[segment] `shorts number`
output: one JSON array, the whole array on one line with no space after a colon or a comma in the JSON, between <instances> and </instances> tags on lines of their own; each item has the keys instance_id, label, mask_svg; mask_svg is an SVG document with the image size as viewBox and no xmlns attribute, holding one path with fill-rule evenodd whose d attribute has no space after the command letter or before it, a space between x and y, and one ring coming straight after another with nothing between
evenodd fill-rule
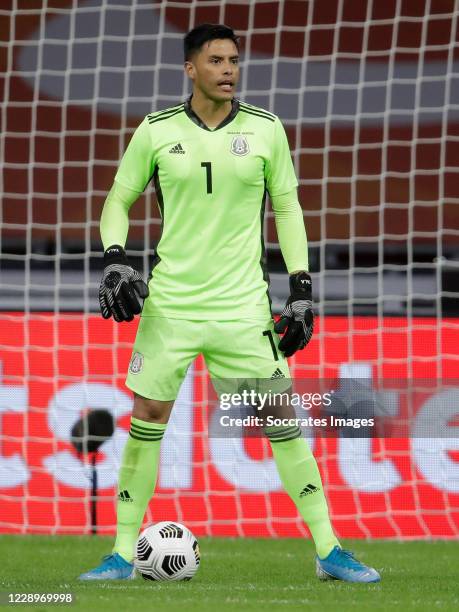
<instances>
[{"instance_id":1,"label":"shorts number","mask_svg":"<svg viewBox=\"0 0 459 612\"><path fill-rule=\"evenodd\" d=\"M204 167L206 170L206 178L207 194L211 194L212 192L212 175L211 162L202 162L200 167Z\"/></svg>"},{"instance_id":2,"label":"shorts number","mask_svg":"<svg viewBox=\"0 0 459 612\"><path fill-rule=\"evenodd\" d=\"M275 361L279 361L279 359L277 351L272 334L271 330L266 330L263 332L263 336L267 336L269 340L273 354L274 359Z\"/></svg>"}]
</instances>

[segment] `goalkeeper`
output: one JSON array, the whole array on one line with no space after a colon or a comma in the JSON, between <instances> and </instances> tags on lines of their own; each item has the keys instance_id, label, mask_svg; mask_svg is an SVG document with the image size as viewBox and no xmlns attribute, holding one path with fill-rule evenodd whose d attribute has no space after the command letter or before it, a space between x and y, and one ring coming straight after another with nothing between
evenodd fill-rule
<instances>
[{"instance_id":1,"label":"goalkeeper","mask_svg":"<svg viewBox=\"0 0 459 612\"><path fill-rule=\"evenodd\" d=\"M297 198L297 184L285 131L277 116L234 98L239 75L238 40L231 29L223 25L202 24L188 33L184 39L185 71L192 82L192 95L183 104L147 115L134 134L126 150L105 203L101 220L105 268L100 288L100 304L103 317L127 322L142 311L126 382L134 394L133 415L119 473L116 541L111 555L105 557L101 565L79 577L83 580L127 579L133 577L134 547L149 500L154 493L162 438L177 394L188 368L198 354L203 354L212 379L252 379L291 378L286 358L305 347L313 333L311 278L308 273L307 241L301 208ZM266 428L275 461L284 486L310 530L316 547L316 571L319 578L361 582L379 582L379 574L342 549L333 531L318 467L309 447L297 427ZM129 209L153 178L162 220L162 232L148 286L130 265L123 248L127 239ZM290 296L278 322L274 325L271 312L263 240L263 216L266 192L271 196L280 247L289 273Z\"/></svg>"}]
</instances>

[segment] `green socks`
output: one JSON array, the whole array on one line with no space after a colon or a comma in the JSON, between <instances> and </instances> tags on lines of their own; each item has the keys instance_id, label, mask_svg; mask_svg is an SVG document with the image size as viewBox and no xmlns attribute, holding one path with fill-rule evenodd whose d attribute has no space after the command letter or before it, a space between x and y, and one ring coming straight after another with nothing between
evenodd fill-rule
<instances>
[{"instance_id":1,"label":"green socks","mask_svg":"<svg viewBox=\"0 0 459 612\"><path fill-rule=\"evenodd\" d=\"M131 562L134 556L134 548L147 506L154 492L157 477L161 442L167 425L146 422L132 417L130 430L128 439L124 448L118 481L117 526L117 534L113 552L117 552L126 560Z\"/></svg>"},{"instance_id":2,"label":"green socks","mask_svg":"<svg viewBox=\"0 0 459 612\"><path fill-rule=\"evenodd\" d=\"M129 436L124 449L118 480L117 535L113 551L118 553L130 563L134 556L134 548L147 506L154 492L157 477L161 442L167 425L146 422L132 417ZM300 437L301 433L298 428L268 428L266 433L270 441L273 454L279 474L285 489L296 505L302 517L308 526L314 540L318 556L324 559L339 542L334 534L329 518L328 509L317 464L306 440Z\"/></svg>"},{"instance_id":3,"label":"green socks","mask_svg":"<svg viewBox=\"0 0 459 612\"><path fill-rule=\"evenodd\" d=\"M267 428L266 434L270 441L273 454L281 480L285 489L295 504L304 521L308 526L314 541L319 558L325 558L336 545L341 546L334 533L329 517L328 508L317 463L306 440L302 438L299 428L285 428L284 432L279 428Z\"/></svg>"}]
</instances>

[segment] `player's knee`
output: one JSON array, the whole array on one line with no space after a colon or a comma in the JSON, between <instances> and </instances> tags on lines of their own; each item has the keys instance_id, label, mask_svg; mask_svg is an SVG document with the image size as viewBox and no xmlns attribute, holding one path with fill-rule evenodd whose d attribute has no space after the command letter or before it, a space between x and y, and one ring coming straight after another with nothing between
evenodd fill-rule
<instances>
[{"instance_id":1,"label":"player's knee","mask_svg":"<svg viewBox=\"0 0 459 612\"><path fill-rule=\"evenodd\" d=\"M143 420L148 422L165 424L168 422L174 401L164 401L145 398L135 393L134 398L133 416L138 419Z\"/></svg>"}]
</instances>

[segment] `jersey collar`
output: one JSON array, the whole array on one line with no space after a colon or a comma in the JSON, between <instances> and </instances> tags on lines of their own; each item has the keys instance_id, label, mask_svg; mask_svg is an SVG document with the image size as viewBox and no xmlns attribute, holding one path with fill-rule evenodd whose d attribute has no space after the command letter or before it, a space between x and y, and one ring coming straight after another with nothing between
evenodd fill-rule
<instances>
[{"instance_id":1,"label":"jersey collar","mask_svg":"<svg viewBox=\"0 0 459 612\"><path fill-rule=\"evenodd\" d=\"M215 131L225 126L232 121L235 117L239 110L239 101L233 97L232 102L232 108L230 112L223 120L223 121L212 130L208 127L194 111L191 106L191 101L192 95L184 102L184 108L187 115L193 122L201 128L207 131Z\"/></svg>"}]
</instances>

